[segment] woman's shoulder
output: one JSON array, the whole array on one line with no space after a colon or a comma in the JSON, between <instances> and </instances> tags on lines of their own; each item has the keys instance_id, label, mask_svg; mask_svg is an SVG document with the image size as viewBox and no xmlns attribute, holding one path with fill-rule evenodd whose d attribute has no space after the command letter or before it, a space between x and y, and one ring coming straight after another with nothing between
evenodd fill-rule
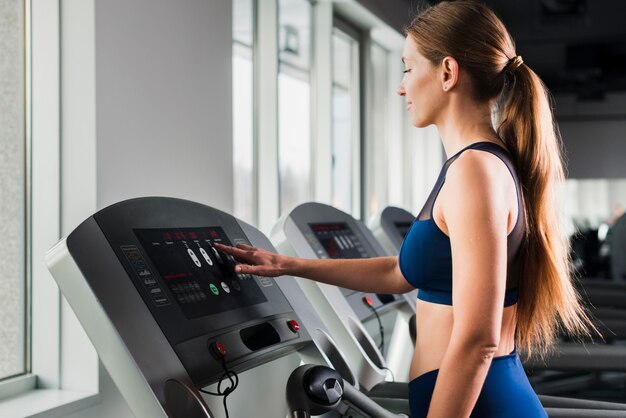
<instances>
[{"instance_id":1,"label":"woman's shoulder","mask_svg":"<svg viewBox=\"0 0 626 418\"><path fill-rule=\"evenodd\" d=\"M468 149L461 153L449 167L446 174L446 183L465 187L469 187L473 186L481 188L498 188L507 186L510 181L510 174L506 164L494 153L476 149Z\"/></svg>"},{"instance_id":2,"label":"woman's shoulder","mask_svg":"<svg viewBox=\"0 0 626 418\"><path fill-rule=\"evenodd\" d=\"M444 196L446 212L459 210L468 213L472 208L478 213L488 214L502 211L507 212L510 205L509 201L515 191L515 184L507 167L498 156L488 152L470 149L462 153L450 166L446 175Z\"/></svg>"}]
</instances>

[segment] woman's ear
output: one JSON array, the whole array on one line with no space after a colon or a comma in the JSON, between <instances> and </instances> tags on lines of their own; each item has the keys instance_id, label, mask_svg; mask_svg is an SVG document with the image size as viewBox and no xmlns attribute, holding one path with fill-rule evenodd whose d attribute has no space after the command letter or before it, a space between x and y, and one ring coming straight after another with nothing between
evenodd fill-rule
<instances>
[{"instance_id":1,"label":"woman's ear","mask_svg":"<svg viewBox=\"0 0 626 418\"><path fill-rule=\"evenodd\" d=\"M447 56L443 58L440 66L442 87L444 91L448 91L452 89L456 84L458 80L459 70L458 62L452 56Z\"/></svg>"}]
</instances>

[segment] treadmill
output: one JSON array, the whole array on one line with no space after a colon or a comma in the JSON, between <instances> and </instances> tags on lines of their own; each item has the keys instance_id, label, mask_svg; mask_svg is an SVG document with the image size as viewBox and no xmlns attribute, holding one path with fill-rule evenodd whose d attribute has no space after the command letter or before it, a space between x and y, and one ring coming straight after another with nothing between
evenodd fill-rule
<instances>
[{"instance_id":1,"label":"treadmill","mask_svg":"<svg viewBox=\"0 0 626 418\"><path fill-rule=\"evenodd\" d=\"M95 347L101 360L136 417L204 418L241 417L273 418L289 416L295 418L322 414L326 417L407 417L384 409L359 391L359 385L343 353L305 295L291 277L268 278L234 273L235 259L215 248L216 242L232 245L244 243L275 251L268 239L256 229L226 213L197 203L179 199L153 197L128 200L110 206L94 214L48 251L45 262Z\"/></svg>"},{"instance_id":2,"label":"treadmill","mask_svg":"<svg viewBox=\"0 0 626 418\"><path fill-rule=\"evenodd\" d=\"M324 321L328 324L332 334L345 351L362 387L367 391L386 379L402 382L408 381L408 368L413 354L413 345L409 331L409 322L415 313L415 298L405 295L396 295L365 293L299 278L296 278ZM280 253L306 258L367 258L387 255L378 242L364 224L350 215L329 205L312 202L299 205L279 220L272 230L272 240Z\"/></svg>"},{"instance_id":3,"label":"treadmill","mask_svg":"<svg viewBox=\"0 0 626 418\"><path fill-rule=\"evenodd\" d=\"M388 206L381 212L372 218L368 224L373 234L389 255L398 255L400 249L406 235L416 217L406 210L398 207Z\"/></svg>"}]
</instances>

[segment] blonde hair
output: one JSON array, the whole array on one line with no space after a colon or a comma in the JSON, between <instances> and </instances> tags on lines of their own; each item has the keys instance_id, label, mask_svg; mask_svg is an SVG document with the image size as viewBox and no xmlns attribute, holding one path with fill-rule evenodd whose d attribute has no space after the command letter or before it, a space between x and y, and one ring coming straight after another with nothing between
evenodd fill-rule
<instances>
[{"instance_id":1,"label":"blonde hair","mask_svg":"<svg viewBox=\"0 0 626 418\"><path fill-rule=\"evenodd\" d=\"M568 241L560 232L555 188L564 178L561 141L557 126L554 122L547 89L537 75L517 57L514 42L505 27L492 10L477 1L443 1L421 12L404 31L416 42L421 53L435 65L439 65L444 57L453 56L470 77L473 97L479 101L498 100L496 130L513 157L521 187L523 204L527 228L520 249L522 271L519 284L519 301L517 307L515 342L529 356L535 354L544 357L555 344L560 329L575 337L590 336L590 331L595 329L572 282Z\"/></svg>"}]
</instances>

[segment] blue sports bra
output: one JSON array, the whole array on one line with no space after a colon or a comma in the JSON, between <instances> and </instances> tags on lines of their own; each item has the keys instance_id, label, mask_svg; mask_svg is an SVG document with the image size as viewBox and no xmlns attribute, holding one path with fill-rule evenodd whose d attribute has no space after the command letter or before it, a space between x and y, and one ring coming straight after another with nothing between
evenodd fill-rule
<instances>
[{"instance_id":1,"label":"blue sports bra","mask_svg":"<svg viewBox=\"0 0 626 418\"><path fill-rule=\"evenodd\" d=\"M491 142L476 142L464 148L447 160L443 166L436 183L424 206L412 224L406 235L399 253L399 264L402 274L411 285L419 290L418 299L439 304L452 305L452 262L451 247L449 237L439 229L433 218L433 207L436 199L445 181L447 171L450 165L465 151L470 149L488 152L500 158L508 168L514 180L516 186L518 203L518 214L516 223L513 229L507 237L507 251L508 255L507 272L507 287L504 306L510 306L516 303L518 299L517 285L519 281L519 251L525 231L525 219L518 180L511 155L503 147Z\"/></svg>"}]
</instances>

